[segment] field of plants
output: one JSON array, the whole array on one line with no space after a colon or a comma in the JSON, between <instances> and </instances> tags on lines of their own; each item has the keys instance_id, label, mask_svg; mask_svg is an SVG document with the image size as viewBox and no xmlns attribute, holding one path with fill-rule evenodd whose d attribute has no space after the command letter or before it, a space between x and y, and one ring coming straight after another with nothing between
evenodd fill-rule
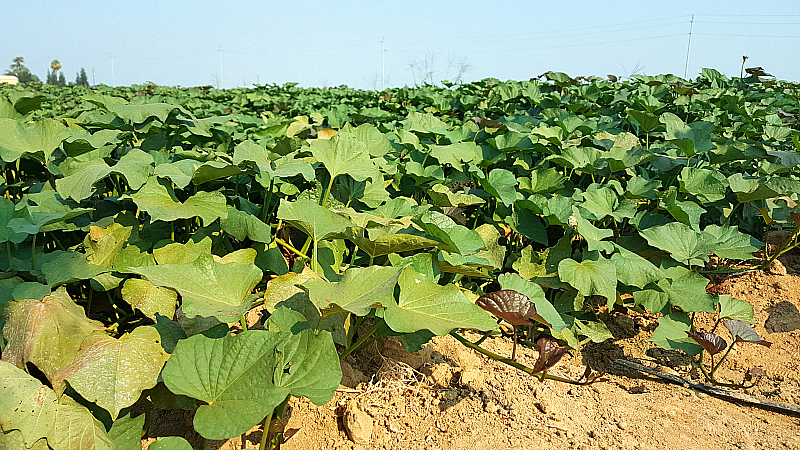
<instances>
[{"instance_id":1,"label":"field of plants","mask_svg":"<svg viewBox=\"0 0 800 450\"><path fill-rule=\"evenodd\" d=\"M545 381L584 385L603 381L603 373L587 366L582 377L568 378L547 372L570 350L611 339L608 322L611 313L657 314L658 324L649 340L661 347L691 356L706 383L732 389L751 388L766 374L757 365L729 380L717 372L734 346L770 345L752 328L753 306L732 296L708 293L709 276L768 268L799 244L800 85L757 76L730 78L706 68L696 80L638 75L625 82L548 73L526 82L487 80L467 84L365 91L346 88L304 89L291 84L227 90L205 88L12 86L0 88L0 351L0 448L138 450L154 410L194 410L193 428L206 439L231 439L264 422L262 449L281 446L286 404L294 396L322 405L330 401L342 378L340 360L363 349L380 336L394 336L412 353L436 336L449 336L476 352ZM511 355L497 355L481 345L487 338L505 335L515 343ZM168 437L150 444L151 450L191 448L181 437ZM538 348L538 360L529 367L517 361L518 346ZM265 310L266 321L250 330L245 316L254 309ZM780 230L785 239L765 247L768 235ZM470 342L460 330L478 330L484 337ZM698 325L699 314L713 314L711 326Z\"/></svg>"}]
</instances>

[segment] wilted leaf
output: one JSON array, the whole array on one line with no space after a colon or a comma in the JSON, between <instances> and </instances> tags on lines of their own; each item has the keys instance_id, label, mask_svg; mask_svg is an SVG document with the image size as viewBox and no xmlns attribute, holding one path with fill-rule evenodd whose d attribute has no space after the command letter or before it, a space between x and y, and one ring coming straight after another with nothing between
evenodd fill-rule
<instances>
[{"instance_id":1,"label":"wilted leaf","mask_svg":"<svg viewBox=\"0 0 800 450\"><path fill-rule=\"evenodd\" d=\"M17 430L21 432L26 446L33 446L36 441L44 438L53 450L71 450L75 449L98 450L114 450L114 445L106 432L104 425L92 415L88 409L67 396L57 399L55 392L43 385L39 381L13 365L0 360L0 378L4 381L0 388L0 422L4 431Z\"/></svg>"},{"instance_id":2,"label":"wilted leaf","mask_svg":"<svg viewBox=\"0 0 800 450\"><path fill-rule=\"evenodd\" d=\"M34 364L52 381L54 373L72 363L80 348L82 340L94 332L105 330L101 323L86 318L83 309L74 302L63 287L40 301L32 300L13 301L6 304L6 321L2 334L8 342L2 354L2 359L24 369L29 361Z\"/></svg>"}]
</instances>

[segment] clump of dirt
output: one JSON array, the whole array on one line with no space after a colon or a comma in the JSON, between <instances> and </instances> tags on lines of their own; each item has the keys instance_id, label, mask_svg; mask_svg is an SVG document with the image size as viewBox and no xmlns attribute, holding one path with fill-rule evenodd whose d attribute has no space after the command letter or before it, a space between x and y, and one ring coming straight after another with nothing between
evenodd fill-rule
<instances>
[{"instance_id":1,"label":"clump of dirt","mask_svg":"<svg viewBox=\"0 0 800 450\"><path fill-rule=\"evenodd\" d=\"M800 418L717 398L612 364L615 358L635 358L663 371L700 380L689 358L680 352L664 351L648 341L657 324L656 316L613 312L607 324L615 339L571 352L551 372L561 376L579 378L586 364L607 372L606 381L583 387L539 380L467 348L449 336L435 338L418 354L407 354L395 339L381 339L364 351L344 359L342 384L329 404L317 406L304 399L291 399L286 428L293 434L284 444L283 449L402 449L417 448L449 450L486 448L553 449L800 449ZM708 290L747 301L754 306L755 330L773 346L738 344L718 373L722 380L740 381L743 373L751 367L762 367L767 374L759 385L746 393L774 402L800 406L800 278L791 255L782 259L787 275L753 272L713 281ZM368 444L356 444L347 437L342 418L348 404L368 414L374 424ZM165 424L150 431L146 444L170 429L168 433L187 436L198 449L199 440L191 430L191 413L152 421ZM207 442L207 449L258 448L262 430L257 426L240 438ZM482 345L499 354L510 355L512 344L509 338L492 338ZM518 345L517 360L531 367L538 356L535 346ZM702 331L710 331L714 321L710 315L698 317L697 322ZM466 332L467 339L477 340L478 334ZM724 328L716 329L730 342Z\"/></svg>"}]
</instances>

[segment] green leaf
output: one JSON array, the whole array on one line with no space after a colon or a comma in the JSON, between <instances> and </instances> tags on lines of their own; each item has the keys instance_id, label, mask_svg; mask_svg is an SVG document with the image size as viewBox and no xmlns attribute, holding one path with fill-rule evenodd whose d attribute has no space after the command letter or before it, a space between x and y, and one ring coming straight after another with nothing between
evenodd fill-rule
<instances>
[{"instance_id":1,"label":"green leaf","mask_svg":"<svg viewBox=\"0 0 800 450\"><path fill-rule=\"evenodd\" d=\"M677 116L669 112L664 112L660 118L660 122L665 124L666 130L665 138L680 148L687 157L691 157L698 153L707 152L715 147L710 138L713 136L714 124L710 122L699 121L691 123L687 125Z\"/></svg>"},{"instance_id":2,"label":"green leaf","mask_svg":"<svg viewBox=\"0 0 800 450\"><path fill-rule=\"evenodd\" d=\"M116 420L120 410L134 404L139 398L142 391L154 387L163 366L169 356L162 347L158 331L152 327L139 327L119 339L112 338L103 333L97 333L84 339L74 362L60 370L53 377L53 386L58 393L63 391L65 381L86 400L94 402L111 414L112 419Z\"/></svg>"},{"instance_id":3,"label":"green leaf","mask_svg":"<svg viewBox=\"0 0 800 450\"><path fill-rule=\"evenodd\" d=\"M688 226L679 222L672 222L664 225L648 228L638 233L647 240L650 245L670 253L671 256L678 261L696 264L709 260L708 255L714 250L707 241L704 235L693 230Z\"/></svg>"},{"instance_id":4,"label":"green leaf","mask_svg":"<svg viewBox=\"0 0 800 450\"><path fill-rule=\"evenodd\" d=\"M302 285L308 290L310 300L322 311L335 311L345 310L360 316L367 315L371 308L386 307L390 304L394 303L393 294L400 272L399 268L393 267L372 266L368 267L348 269L341 281L334 283L315 278L310 279Z\"/></svg>"},{"instance_id":5,"label":"green leaf","mask_svg":"<svg viewBox=\"0 0 800 450\"><path fill-rule=\"evenodd\" d=\"M144 428L146 415L141 414L135 418L131 418L129 413L114 420L111 428L108 432L108 436L114 443L115 450L141 450L142 446L142 433Z\"/></svg>"},{"instance_id":6,"label":"green leaf","mask_svg":"<svg viewBox=\"0 0 800 450\"><path fill-rule=\"evenodd\" d=\"M699 226L700 216L707 211L706 210L693 201L677 201L677 192L675 189L671 189L664 198L664 201L667 211L679 222L689 226L696 231L700 230Z\"/></svg>"},{"instance_id":7,"label":"green leaf","mask_svg":"<svg viewBox=\"0 0 800 450\"><path fill-rule=\"evenodd\" d=\"M530 172L530 178L519 178L519 189L531 194L544 193L549 193L563 187L565 178L557 169L552 167L546 169L538 168Z\"/></svg>"},{"instance_id":8,"label":"green leaf","mask_svg":"<svg viewBox=\"0 0 800 450\"><path fill-rule=\"evenodd\" d=\"M410 124L409 130L424 133L428 133L443 134L449 127L447 124L432 114L428 113L421 113L413 111L406 116L407 123Z\"/></svg>"},{"instance_id":9,"label":"green leaf","mask_svg":"<svg viewBox=\"0 0 800 450\"><path fill-rule=\"evenodd\" d=\"M153 256L155 261L159 264L190 264L203 254L210 254L212 247L212 239L206 236L198 241L195 239L199 236L195 235L185 244L166 241L159 242L153 250Z\"/></svg>"},{"instance_id":10,"label":"green leaf","mask_svg":"<svg viewBox=\"0 0 800 450\"><path fill-rule=\"evenodd\" d=\"M240 241L247 239L257 242L268 243L272 241L272 231L270 227L255 216L231 206L227 206L227 217L220 221L220 225L224 231Z\"/></svg>"},{"instance_id":11,"label":"green leaf","mask_svg":"<svg viewBox=\"0 0 800 450\"><path fill-rule=\"evenodd\" d=\"M347 174L357 181L363 181L369 178L375 179L377 173L377 168L370 158L368 145L368 141L354 133L344 133L340 132L330 140L318 139L311 142L310 149L313 157L324 165L333 179L342 174Z\"/></svg>"},{"instance_id":12,"label":"green leaf","mask_svg":"<svg viewBox=\"0 0 800 450\"><path fill-rule=\"evenodd\" d=\"M644 258L633 252L621 246L614 244L617 251L611 256L611 260L615 267L617 276L622 283L631 286L635 286L641 289L647 284L657 282L665 277L664 272L660 269Z\"/></svg>"},{"instance_id":13,"label":"green leaf","mask_svg":"<svg viewBox=\"0 0 800 450\"><path fill-rule=\"evenodd\" d=\"M741 232L735 227L725 225L721 226L715 225L710 225L703 230L704 237L713 251L713 253L722 258L740 260L754 259L753 253L758 251L764 244L753 237Z\"/></svg>"},{"instance_id":14,"label":"green leaf","mask_svg":"<svg viewBox=\"0 0 800 450\"><path fill-rule=\"evenodd\" d=\"M108 166L102 159L92 160L82 165L81 169L65 177L56 180L56 190L64 198L71 198L79 203L93 194L95 184L113 173L122 175L133 190L139 190L145 183L150 173L153 162L153 156L138 149L132 149L126 154L112 167Z\"/></svg>"},{"instance_id":15,"label":"green leaf","mask_svg":"<svg viewBox=\"0 0 800 450\"><path fill-rule=\"evenodd\" d=\"M671 304L680 308L685 312L707 312L711 313L715 312L717 299L715 296L705 293L709 282L705 277L695 271L692 271L680 266L665 269L668 278L663 280L659 281L658 285L662 290L668 294Z\"/></svg>"},{"instance_id":16,"label":"green leaf","mask_svg":"<svg viewBox=\"0 0 800 450\"><path fill-rule=\"evenodd\" d=\"M428 192L433 204L439 207L462 207L476 205L486 203L483 199L475 195L467 193L453 192L446 186L441 184L435 184Z\"/></svg>"},{"instance_id":17,"label":"green leaf","mask_svg":"<svg viewBox=\"0 0 800 450\"><path fill-rule=\"evenodd\" d=\"M289 395L306 395L316 404L323 404L331 398L341 378L337 354L329 333L323 331L317 336L307 327L298 333L286 330L280 332L252 330L214 340L200 334L180 341L163 371L164 382L172 392L201 400L207 404L200 406L194 418L195 429L207 439L226 439L242 434L260 421ZM286 314L287 308L279 308L275 314Z\"/></svg>"},{"instance_id":18,"label":"green leaf","mask_svg":"<svg viewBox=\"0 0 800 450\"><path fill-rule=\"evenodd\" d=\"M90 411L67 396L57 399L55 392L43 385L37 380L12 364L0 360L0 377L3 381L0 391L0 420L4 431L17 430L21 432L26 447L31 447L40 439L47 439L47 444L54 450L84 449L89 450L111 450L115 448L102 423L91 415Z\"/></svg>"},{"instance_id":19,"label":"green leaf","mask_svg":"<svg viewBox=\"0 0 800 450\"><path fill-rule=\"evenodd\" d=\"M102 273L109 272L112 268L105 266L98 266L90 263L85 254L73 251L68 251L64 252L57 250L47 254L47 261L42 266L42 272L47 280L49 285L53 287L70 282L92 278Z\"/></svg>"},{"instance_id":20,"label":"green leaf","mask_svg":"<svg viewBox=\"0 0 800 450\"><path fill-rule=\"evenodd\" d=\"M592 322L576 320L575 323L579 335L587 336L592 342L599 343L603 342L609 339L613 339L614 337L603 322Z\"/></svg>"},{"instance_id":21,"label":"green leaf","mask_svg":"<svg viewBox=\"0 0 800 450\"><path fill-rule=\"evenodd\" d=\"M475 230L481 237L484 242L484 249L473 255L477 258L481 258L485 259L496 269L502 269L504 265L506 249L505 246L500 245L499 242L501 235L495 226L489 223L478 226Z\"/></svg>"},{"instance_id":22,"label":"green leaf","mask_svg":"<svg viewBox=\"0 0 800 450\"><path fill-rule=\"evenodd\" d=\"M5 242L21 243L29 236L25 233L16 233L12 228L8 226L10 221L14 218L15 206L11 200L4 197L0 197L0 243Z\"/></svg>"},{"instance_id":23,"label":"green leaf","mask_svg":"<svg viewBox=\"0 0 800 450\"><path fill-rule=\"evenodd\" d=\"M171 188L168 188L159 182L152 176L143 187L137 193L124 197L132 199L139 209L149 214L152 220L159 220L170 222L179 219L187 219L199 216L205 225L212 223L216 218L227 218L226 200L224 195L219 192L213 192L201 191L190 197L184 202L180 202Z\"/></svg>"},{"instance_id":24,"label":"green leaf","mask_svg":"<svg viewBox=\"0 0 800 450\"><path fill-rule=\"evenodd\" d=\"M483 331L497 329L497 325L488 313L468 300L457 286L450 284L442 286L432 282L425 276L406 267L398 280L400 287L400 298L397 304L393 302L388 303L384 318L388 326L396 332L405 333L412 333L423 329L427 329L439 336L445 335L455 328L477 329Z\"/></svg>"},{"instance_id":25,"label":"green leaf","mask_svg":"<svg viewBox=\"0 0 800 450\"><path fill-rule=\"evenodd\" d=\"M4 305L6 321L3 331L3 336L8 342L3 351L3 360L25 369L27 362L34 363L52 382L55 372L72 363L80 348L82 340L94 332L105 330L100 322L87 319L83 309L72 300L66 290L62 287L40 301L32 300L24 300L9 302Z\"/></svg>"},{"instance_id":26,"label":"green leaf","mask_svg":"<svg viewBox=\"0 0 800 450\"><path fill-rule=\"evenodd\" d=\"M22 157L27 156L42 163L49 162L53 152L70 135L66 128L60 123L51 119L40 120L28 123L8 118L0 118L0 158L6 162L14 162Z\"/></svg>"},{"instance_id":27,"label":"green leaf","mask_svg":"<svg viewBox=\"0 0 800 450\"><path fill-rule=\"evenodd\" d=\"M174 317L177 301L177 293L170 289L156 286L146 280L131 278L126 280L121 290L122 299L134 309L138 309L146 316L156 321L156 314L166 317Z\"/></svg>"},{"instance_id":28,"label":"green leaf","mask_svg":"<svg viewBox=\"0 0 800 450\"><path fill-rule=\"evenodd\" d=\"M753 323L754 319L754 315L753 306L747 302L733 298L731 295L724 294L719 296L719 307L720 305L719 315L720 319L730 319L737 320L748 323Z\"/></svg>"},{"instance_id":29,"label":"green leaf","mask_svg":"<svg viewBox=\"0 0 800 450\"><path fill-rule=\"evenodd\" d=\"M659 117L656 116L645 111L640 111L629 108L624 111L637 122L645 132L649 132L657 128L660 124Z\"/></svg>"},{"instance_id":30,"label":"green leaf","mask_svg":"<svg viewBox=\"0 0 800 450\"><path fill-rule=\"evenodd\" d=\"M368 228L350 227L343 231L343 236L355 244L359 250L363 251L372 257L376 257L393 253L411 251L438 246L439 242L426 237L412 234L402 233L397 233L398 229L387 226L381 226L377 228ZM387 232L392 234L382 234Z\"/></svg>"},{"instance_id":31,"label":"green leaf","mask_svg":"<svg viewBox=\"0 0 800 450\"><path fill-rule=\"evenodd\" d=\"M131 235L133 227L127 227L115 222L106 228L102 228L94 226L90 226L90 232L84 240L84 246L86 253L86 259L92 264L100 266L110 266L125 244Z\"/></svg>"},{"instance_id":32,"label":"green leaf","mask_svg":"<svg viewBox=\"0 0 800 450\"><path fill-rule=\"evenodd\" d=\"M456 223L449 217L444 214L434 211L428 211L423 214L412 219L414 223L420 227L426 234L439 240L444 244L440 248L447 251L465 255L477 252L485 245L480 235L476 232Z\"/></svg>"},{"instance_id":33,"label":"green leaf","mask_svg":"<svg viewBox=\"0 0 800 450\"><path fill-rule=\"evenodd\" d=\"M282 199L277 214L278 218L301 230L311 237L314 245L314 254L312 260L312 269L319 273L321 269L317 265L317 242L338 236L344 230L354 224L344 217L307 199L301 199L294 202L288 202Z\"/></svg>"},{"instance_id":34,"label":"green leaf","mask_svg":"<svg viewBox=\"0 0 800 450\"><path fill-rule=\"evenodd\" d=\"M613 252L614 246L612 242L602 240L613 236L613 231L609 229L601 229L596 227L590 222L582 217L577 207L573 206L572 209L572 216L576 219L578 232L587 242L589 251L603 251L609 253Z\"/></svg>"},{"instance_id":35,"label":"green leaf","mask_svg":"<svg viewBox=\"0 0 800 450\"><path fill-rule=\"evenodd\" d=\"M187 317L201 316L217 318L228 323L236 322L251 304L250 293L262 278L262 272L253 264L222 263L215 261L211 254L202 254L191 264L164 264L153 266L130 268L131 272L141 275L156 286L168 287L177 291L182 296L182 308Z\"/></svg>"},{"instance_id":36,"label":"green leaf","mask_svg":"<svg viewBox=\"0 0 800 450\"><path fill-rule=\"evenodd\" d=\"M704 349L685 333L691 330L691 318L687 314L679 312L675 312L658 319L658 326L649 340L662 348L669 350L681 350L692 356L699 354Z\"/></svg>"},{"instance_id":37,"label":"green leaf","mask_svg":"<svg viewBox=\"0 0 800 450\"><path fill-rule=\"evenodd\" d=\"M616 288L617 280L617 275L614 263L607 259L602 258L596 261L586 260L580 263L572 259L565 259L560 262L558 266L558 273L561 280L568 283L579 291L583 296L598 295L605 297L609 305L613 304L617 296Z\"/></svg>"},{"instance_id":38,"label":"green leaf","mask_svg":"<svg viewBox=\"0 0 800 450\"><path fill-rule=\"evenodd\" d=\"M544 292L538 284L528 281L516 274L501 274L497 280L502 289L511 289L526 295L535 306L538 314L549 323L551 327L554 331L559 332L567 327L561 316L550 301L546 299Z\"/></svg>"},{"instance_id":39,"label":"green leaf","mask_svg":"<svg viewBox=\"0 0 800 450\"><path fill-rule=\"evenodd\" d=\"M545 227L540 217L531 210L519 207L515 207L511 217L507 219L509 226L516 232L534 241L543 245L548 245L548 238Z\"/></svg>"},{"instance_id":40,"label":"green leaf","mask_svg":"<svg viewBox=\"0 0 800 450\"><path fill-rule=\"evenodd\" d=\"M462 170L463 164L473 162L482 158L480 148L473 142L461 142L447 145L435 145L431 146L430 155L437 159L440 164L447 164L459 170Z\"/></svg>"},{"instance_id":41,"label":"green leaf","mask_svg":"<svg viewBox=\"0 0 800 450\"><path fill-rule=\"evenodd\" d=\"M134 124L138 124L146 122L151 118L155 118L160 122L164 123L171 112L175 110L183 109L178 105L163 103L151 103L140 105L134 105L118 103L114 103L105 105L108 110L124 121Z\"/></svg>"},{"instance_id":42,"label":"green leaf","mask_svg":"<svg viewBox=\"0 0 800 450\"><path fill-rule=\"evenodd\" d=\"M695 195L701 202L708 203L721 200L725 197L729 184L727 179L718 169L712 169L685 167L681 170L680 181L680 190Z\"/></svg>"},{"instance_id":43,"label":"green leaf","mask_svg":"<svg viewBox=\"0 0 800 450\"><path fill-rule=\"evenodd\" d=\"M148 450L192 450L192 448L188 441L182 437L172 436L166 437L160 437L148 447Z\"/></svg>"},{"instance_id":44,"label":"green leaf","mask_svg":"<svg viewBox=\"0 0 800 450\"><path fill-rule=\"evenodd\" d=\"M628 199L620 198L612 189L593 184L582 195L584 200L579 206L588 213L585 217L592 220L601 220L608 216L612 216L615 220L620 221L626 218L632 218L636 212L636 203Z\"/></svg>"}]
</instances>

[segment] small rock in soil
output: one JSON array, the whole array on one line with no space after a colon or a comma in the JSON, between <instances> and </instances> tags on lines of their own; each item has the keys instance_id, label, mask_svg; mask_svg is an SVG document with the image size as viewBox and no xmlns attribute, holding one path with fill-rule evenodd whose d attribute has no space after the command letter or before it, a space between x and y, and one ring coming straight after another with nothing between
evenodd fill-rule
<instances>
[{"instance_id":1,"label":"small rock in soil","mask_svg":"<svg viewBox=\"0 0 800 450\"><path fill-rule=\"evenodd\" d=\"M453 377L453 373L452 368L447 364L443 363L441 364L437 364L431 367L430 368L430 377L434 384L443 387L449 386L451 381Z\"/></svg>"},{"instance_id":2,"label":"small rock in soil","mask_svg":"<svg viewBox=\"0 0 800 450\"><path fill-rule=\"evenodd\" d=\"M467 369L462 372L460 380L462 386L468 387L472 390L479 390L483 387L484 381L484 376L482 372L476 369Z\"/></svg>"},{"instance_id":3,"label":"small rock in soil","mask_svg":"<svg viewBox=\"0 0 800 450\"><path fill-rule=\"evenodd\" d=\"M344 413L343 424L348 436L354 443L362 445L369 443L371 438L373 425L372 418L358 407L356 400L351 400L347 405Z\"/></svg>"},{"instance_id":4,"label":"small rock in soil","mask_svg":"<svg viewBox=\"0 0 800 450\"><path fill-rule=\"evenodd\" d=\"M780 261L776 259L770 265L766 270L770 274L782 276L787 275L787 269Z\"/></svg>"}]
</instances>

